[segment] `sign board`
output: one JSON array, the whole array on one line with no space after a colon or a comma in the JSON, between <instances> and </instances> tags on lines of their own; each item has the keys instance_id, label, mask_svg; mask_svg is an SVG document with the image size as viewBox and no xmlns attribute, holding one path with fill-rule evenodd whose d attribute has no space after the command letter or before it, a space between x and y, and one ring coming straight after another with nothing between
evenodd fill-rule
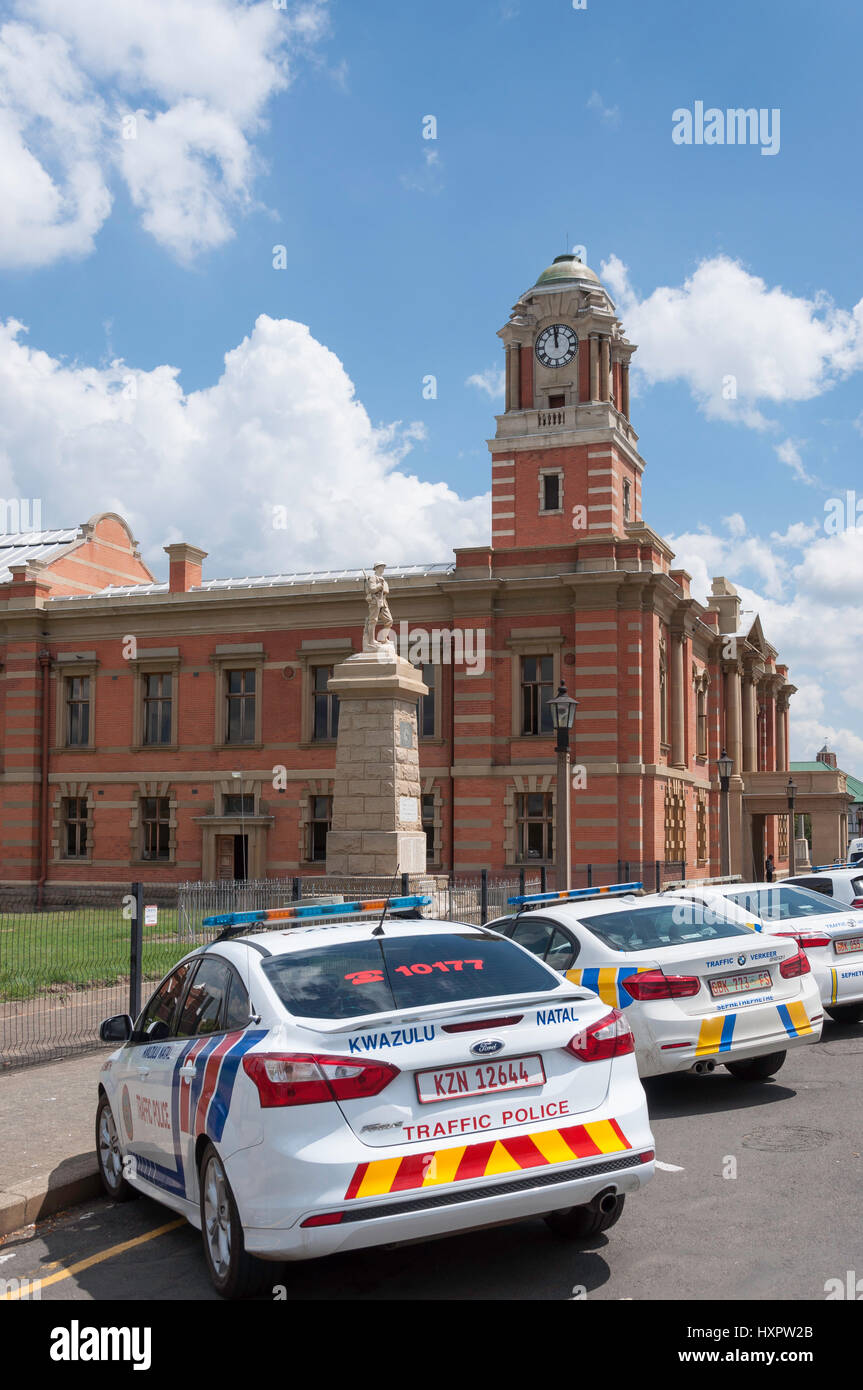
<instances>
[{"instance_id":1,"label":"sign board","mask_svg":"<svg viewBox=\"0 0 863 1390\"><path fill-rule=\"evenodd\" d=\"M158 917L158 905L145 905L144 910L144 926L153 926L157 925Z\"/></svg>"},{"instance_id":2,"label":"sign board","mask_svg":"<svg viewBox=\"0 0 863 1390\"><path fill-rule=\"evenodd\" d=\"M399 820L403 823L414 823L419 820L418 801L416 797L399 797Z\"/></svg>"}]
</instances>

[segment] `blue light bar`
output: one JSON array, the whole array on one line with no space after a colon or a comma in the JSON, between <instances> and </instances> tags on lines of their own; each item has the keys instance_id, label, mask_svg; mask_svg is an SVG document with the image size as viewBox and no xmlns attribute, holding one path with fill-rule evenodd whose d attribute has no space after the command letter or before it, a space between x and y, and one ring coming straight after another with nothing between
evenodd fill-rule
<instances>
[{"instance_id":1,"label":"blue light bar","mask_svg":"<svg viewBox=\"0 0 863 1390\"><path fill-rule=\"evenodd\" d=\"M509 905L522 905L572 901L600 896L620 895L634 892L643 888L642 882L625 883L558 892L549 892L542 894L510 897L507 901Z\"/></svg>"},{"instance_id":2,"label":"blue light bar","mask_svg":"<svg viewBox=\"0 0 863 1390\"><path fill-rule=\"evenodd\" d=\"M821 872L836 869L853 868L858 866L853 865L846 861L834 861L833 863L813 866L811 872ZM810 871L802 871L805 873ZM795 872L795 877L798 875Z\"/></svg>"},{"instance_id":3,"label":"blue light bar","mask_svg":"<svg viewBox=\"0 0 863 1390\"><path fill-rule=\"evenodd\" d=\"M414 895L401 897L361 900L345 903L320 904L230 913L212 916L203 919L202 925L224 927L281 921L299 921L322 917L343 916L364 912L368 913L411 909L427 906L433 901L429 895Z\"/></svg>"}]
</instances>

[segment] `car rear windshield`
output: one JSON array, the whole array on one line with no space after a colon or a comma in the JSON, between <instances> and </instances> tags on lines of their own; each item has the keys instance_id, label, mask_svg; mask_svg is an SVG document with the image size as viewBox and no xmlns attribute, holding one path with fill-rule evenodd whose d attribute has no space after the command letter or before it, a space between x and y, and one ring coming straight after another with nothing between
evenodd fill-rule
<instances>
[{"instance_id":1,"label":"car rear windshield","mask_svg":"<svg viewBox=\"0 0 863 1390\"><path fill-rule=\"evenodd\" d=\"M736 903L752 914L766 921L785 921L815 916L848 912L848 905L820 893L795 885L777 885L770 887L725 895L729 901Z\"/></svg>"},{"instance_id":2,"label":"car rear windshield","mask_svg":"<svg viewBox=\"0 0 863 1390\"><path fill-rule=\"evenodd\" d=\"M749 929L726 920L722 912L693 901L686 901L592 915L582 920L582 925L607 946L620 951L644 951L668 946L696 944L739 935L751 936Z\"/></svg>"},{"instance_id":3,"label":"car rear windshield","mask_svg":"<svg viewBox=\"0 0 863 1390\"><path fill-rule=\"evenodd\" d=\"M863 896L863 877L857 877L851 881L851 889L854 897Z\"/></svg>"},{"instance_id":4,"label":"car rear windshield","mask_svg":"<svg viewBox=\"0 0 863 1390\"><path fill-rule=\"evenodd\" d=\"M540 962L504 939L458 933L431 933L427 936L378 938L362 941L333 943L271 957L261 966L288 1012L301 1017L344 1019L400 1009L491 996L517 995L560 987L560 978Z\"/></svg>"}]
</instances>

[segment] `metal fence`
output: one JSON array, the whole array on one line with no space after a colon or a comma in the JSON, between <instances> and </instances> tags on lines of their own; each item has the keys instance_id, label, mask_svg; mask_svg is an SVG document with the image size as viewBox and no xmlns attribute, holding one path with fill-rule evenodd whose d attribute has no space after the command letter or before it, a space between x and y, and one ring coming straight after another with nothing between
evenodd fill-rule
<instances>
[{"instance_id":1,"label":"metal fence","mask_svg":"<svg viewBox=\"0 0 863 1390\"><path fill-rule=\"evenodd\" d=\"M310 876L242 882L201 882L170 885L101 888L79 885L51 889L40 909L30 888L0 888L0 1067L7 1068L56 1058L98 1047L98 1026L103 1018L124 1011L136 1016L155 983L189 950L213 938L219 929L203 927L204 918L218 914L281 906L301 900L385 898L392 887L397 894L425 893L432 898L428 916L480 925L507 913L510 896L556 889L553 872L527 867L501 876L484 871L466 875L426 874L401 875L395 882L383 877ZM620 862L615 865L579 865L573 869L571 888L640 881L649 892L686 877L686 864Z\"/></svg>"}]
</instances>

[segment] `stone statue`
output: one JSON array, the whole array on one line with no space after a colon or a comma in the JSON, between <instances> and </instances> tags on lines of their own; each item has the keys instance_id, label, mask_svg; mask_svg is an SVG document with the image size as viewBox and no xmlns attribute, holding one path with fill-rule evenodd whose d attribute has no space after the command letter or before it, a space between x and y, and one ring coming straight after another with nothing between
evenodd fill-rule
<instances>
[{"instance_id":1,"label":"stone statue","mask_svg":"<svg viewBox=\"0 0 863 1390\"><path fill-rule=\"evenodd\" d=\"M368 610L368 615L364 626L363 641L363 651L377 653L395 653L394 644L388 640L391 632L393 620L388 603L388 584L382 575L387 565L378 562L373 568L373 574L369 575L363 570L365 583L364 592ZM386 626L384 640L378 640L376 634L377 628L382 624Z\"/></svg>"}]
</instances>

